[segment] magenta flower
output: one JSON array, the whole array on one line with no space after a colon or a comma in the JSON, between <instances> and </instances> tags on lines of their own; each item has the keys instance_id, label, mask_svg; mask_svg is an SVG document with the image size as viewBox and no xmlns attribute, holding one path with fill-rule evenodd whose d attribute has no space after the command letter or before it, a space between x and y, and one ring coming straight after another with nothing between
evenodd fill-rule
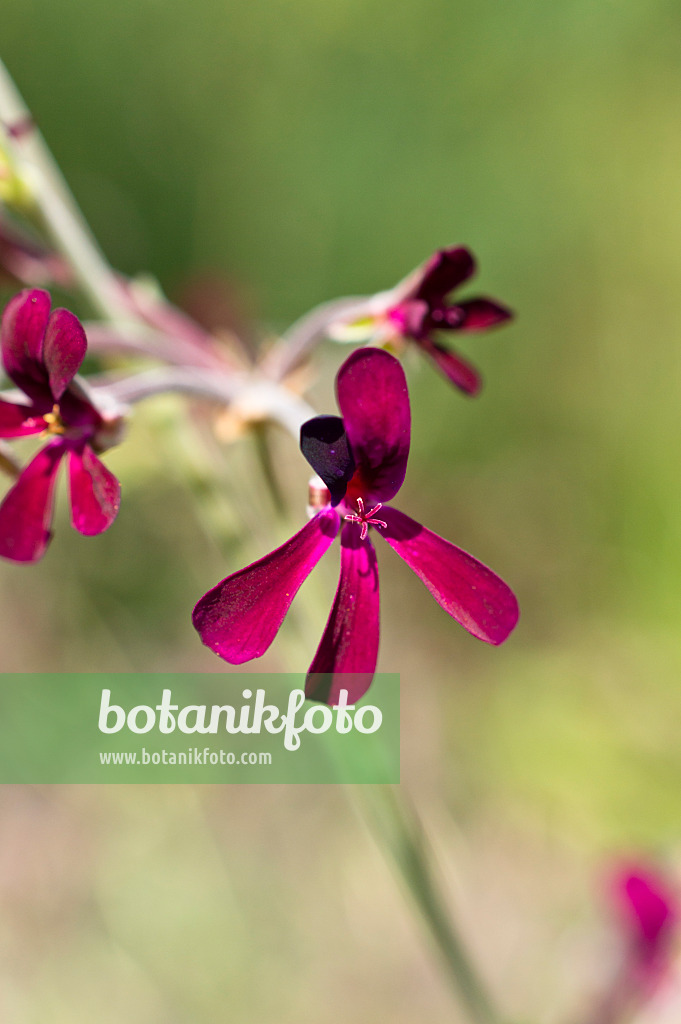
<instances>
[{"instance_id":1,"label":"magenta flower","mask_svg":"<svg viewBox=\"0 0 681 1024\"><path fill-rule=\"evenodd\" d=\"M405 376L399 361L382 349L360 348L347 359L338 372L336 384L338 402L343 418L322 415L307 422L301 430L301 449L328 489L326 503L300 531L275 551L222 581L198 601L192 620L204 643L232 665L259 657L269 648L300 586L341 532L341 564L338 588L323 636L309 670L306 692L315 698L336 704L341 688L349 689L349 699L356 700L369 688L376 667L379 642L379 588L377 560L369 532L374 529L420 578L440 606L477 638L496 645L504 641L517 623L517 601L508 586L479 561L385 503L396 495L404 480L410 444L410 408Z\"/></svg>"},{"instance_id":2,"label":"magenta flower","mask_svg":"<svg viewBox=\"0 0 681 1024\"><path fill-rule=\"evenodd\" d=\"M24 394L0 398L0 438L40 435L48 440L22 472L0 505L0 556L19 562L35 562L41 558L49 542L55 484L62 457L67 456L73 525L82 535L97 535L109 527L117 515L120 499L120 485L95 454L115 443L122 422L118 416L107 416L95 407L76 375L87 349L86 337L78 318L63 308L50 313L51 299L47 292L36 289L21 292L10 301L2 317L1 348L5 373Z\"/></svg>"},{"instance_id":3,"label":"magenta flower","mask_svg":"<svg viewBox=\"0 0 681 1024\"><path fill-rule=\"evenodd\" d=\"M647 988L654 987L667 968L670 960L670 947L678 931L679 917L677 901L666 881L647 866L631 865L622 870L616 880L616 893L621 909L629 947L629 973L636 976L639 984Z\"/></svg>"},{"instance_id":4,"label":"magenta flower","mask_svg":"<svg viewBox=\"0 0 681 1024\"><path fill-rule=\"evenodd\" d=\"M455 352L434 339L433 335L439 332L478 332L510 320L512 313L506 307L490 299L479 297L448 304L446 300L448 295L471 277L476 269L474 258L467 248L456 247L438 251L397 290L402 292L398 302L388 308L386 314L389 325L400 335L413 341L431 358L442 372L459 388L467 394L474 395L480 390L481 379L476 369Z\"/></svg>"}]
</instances>

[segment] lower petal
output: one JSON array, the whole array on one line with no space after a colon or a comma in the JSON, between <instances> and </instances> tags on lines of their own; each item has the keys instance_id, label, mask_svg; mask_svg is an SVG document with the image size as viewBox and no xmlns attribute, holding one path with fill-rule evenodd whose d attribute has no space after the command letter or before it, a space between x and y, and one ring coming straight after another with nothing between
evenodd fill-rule
<instances>
[{"instance_id":1,"label":"lower petal","mask_svg":"<svg viewBox=\"0 0 681 1024\"><path fill-rule=\"evenodd\" d=\"M69 477L73 527L84 536L94 536L100 534L110 527L117 515L120 504L120 484L116 478L99 459L87 444L81 452L74 450L69 450Z\"/></svg>"},{"instance_id":2,"label":"lower petal","mask_svg":"<svg viewBox=\"0 0 681 1024\"><path fill-rule=\"evenodd\" d=\"M204 644L231 664L240 664L261 656L271 644L299 588L336 537L340 522L339 514L331 509L319 513L286 543L263 558L228 577L202 597L194 608L193 623Z\"/></svg>"},{"instance_id":3,"label":"lower petal","mask_svg":"<svg viewBox=\"0 0 681 1024\"><path fill-rule=\"evenodd\" d=\"M428 338L419 341L418 343L453 384L466 394L473 396L479 392L482 383L480 375L473 366L453 351L449 350Z\"/></svg>"},{"instance_id":4,"label":"lower petal","mask_svg":"<svg viewBox=\"0 0 681 1024\"><path fill-rule=\"evenodd\" d=\"M341 688L347 690L349 703L359 700L369 688L376 668L379 643L379 582L376 555L371 541L367 538L362 541L356 524L347 524L341 536L341 567L339 583L330 615L307 677L306 696L334 705L338 703Z\"/></svg>"},{"instance_id":5,"label":"lower petal","mask_svg":"<svg viewBox=\"0 0 681 1024\"><path fill-rule=\"evenodd\" d=\"M0 437L7 438L25 436L39 433L46 428L46 423L42 416L31 416L32 409L28 406L17 404L0 399Z\"/></svg>"},{"instance_id":6,"label":"lower petal","mask_svg":"<svg viewBox=\"0 0 681 1024\"><path fill-rule=\"evenodd\" d=\"M496 646L504 641L516 625L519 613L516 598L508 586L486 566L459 548L395 509L383 506L381 513L388 526L380 534L422 581L440 606L474 636Z\"/></svg>"},{"instance_id":7,"label":"lower petal","mask_svg":"<svg viewBox=\"0 0 681 1024\"><path fill-rule=\"evenodd\" d=\"M0 556L19 562L30 563L38 561L44 553L51 538L50 527L52 517L54 492L58 467L64 451L63 442L56 441L43 448L23 471L0 505Z\"/></svg>"}]
</instances>

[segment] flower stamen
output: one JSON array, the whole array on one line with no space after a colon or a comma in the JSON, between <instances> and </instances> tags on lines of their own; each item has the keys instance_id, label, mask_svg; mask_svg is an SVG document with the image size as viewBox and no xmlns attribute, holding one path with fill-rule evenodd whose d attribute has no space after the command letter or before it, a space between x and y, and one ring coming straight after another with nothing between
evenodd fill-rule
<instances>
[{"instance_id":1,"label":"flower stamen","mask_svg":"<svg viewBox=\"0 0 681 1024\"><path fill-rule=\"evenodd\" d=\"M60 414L59 404L54 403L52 413L46 413L43 418L46 424L46 428L42 436L46 436L54 434L61 435L65 433L66 428Z\"/></svg>"},{"instance_id":2,"label":"flower stamen","mask_svg":"<svg viewBox=\"0 0 681 1024\"><path fill-rule=\"evenodd\" d=\"M344 518L347 521L354 522L361 526L361 532L360 539L364 541L367 535L369 525L382 528L387 528L387 523L372 517L382 508L382 503L379 503L367 512L365 512L363 498L357 497L358 514L346 514Z\"/></svg>"}]
</instances>

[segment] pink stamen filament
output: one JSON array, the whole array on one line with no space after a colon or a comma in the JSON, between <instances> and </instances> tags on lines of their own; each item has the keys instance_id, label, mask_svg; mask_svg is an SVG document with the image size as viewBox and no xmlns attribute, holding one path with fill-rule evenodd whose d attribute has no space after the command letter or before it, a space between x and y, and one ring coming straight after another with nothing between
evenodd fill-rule
<instances>
[{"instance_id":1,"label":"pink stamen filament","mask_svg":"<svg viewBox=\"0 0 681 1024\"><path fill-rule=\"evenodd\" d=\"M357 497L358 515L352 514L346 514L344 518L348 521L354 522L361 526L360 540L364 541L367 535L369 525L383 528L387 528L387 523L372 517L382 508L382 503L379 503L369 511L365 513L363 498Z\"/></svg>"}]
</instances>

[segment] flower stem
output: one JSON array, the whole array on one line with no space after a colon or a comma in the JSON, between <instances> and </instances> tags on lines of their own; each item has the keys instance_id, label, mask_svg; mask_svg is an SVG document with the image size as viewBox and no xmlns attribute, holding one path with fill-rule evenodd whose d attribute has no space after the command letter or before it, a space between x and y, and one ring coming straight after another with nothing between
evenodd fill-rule
<instances>
[{"instance_id":1,"label":"flower stem","mask_svg":"<svg viewBox=\"0 0 681 1024\"><path fill-rule=\"evenodd\" d=\"M224 361L205 345L201 348L184 337L170 334L153 328L143 323L133 323L113 326L96 321L86 321L84 325L88 341L88 349L92 352L108 354L126 354L139 355L156 359L168 364L187 367L215 368L224 372L228 368Z\"/></svg>"},{"instance_id":2,"label":"flower stem","mask_svg":"<svg viewBox=\"0 0 681 1024\"><path fill-rule=\"evenodd\" d=\"M303 400L282 386L260 377L246 374L236 375L191 366L154 368L101 386L101 390L120 403L133 404L144 399L169 392L182 393L213 400L229 406L243 416L244 421L257 423L269 419L279 422L298 442L301 424L315 415L314 410Z\"/></svg>"},{"instance_id":3,"label":"flower stem","mask_svg":"<svg viewBox=\"0 0 681 1024\"><path fill-rule=\"evenodd\" d=\"M116 277L101 251L67 185L50 151L33 121L31 115L4 64L0 60L0 119L5 129L5 144L10 152L18 170L29 189L39 215L54 243L71 265L88 299L98 314L109 320L128 320L126 304Z\"/></svg>"},{"instance_id":4,"label":"flower stem","mask_svg":"<svg viewBox=\"0 0 681 1024\"><path fill-rule=\"evenodd\" d=\"M18 478L20 471L20 465L11 448L2 441L0 441L0 471L14 479Z\"/></svg>"},{"instance_id":5,"label":"flower stem","mask_svg":"<svg viewBox=\"0 0 681 1024\"><path fill-rule=\"evenodd\" d=\"M402 796L401 787L375 786L363 786L353 789L359 795L378 845L394 863L404 884L421 914L441 955L451 984L474 1024L501 1024L502 1020L493 1005L484 985L471 961L464 942L452 918L441 882L435 875L432 851L416 812Z\"/></svg>"},{"instance_id":6,"label":"flower stem","mask_svg":"<svg viewBox=\"0 0 681 1024\"><path fill-rule=\"evenodd\" d=\"M275 380L280 380L297 367L325 336L329 326L342 317L350 319L359 318L366 314L371 298L346 297L330 301L313 309L298 320L288 329L263 362L263 370Z\"/></svg>"}]
</instances>

